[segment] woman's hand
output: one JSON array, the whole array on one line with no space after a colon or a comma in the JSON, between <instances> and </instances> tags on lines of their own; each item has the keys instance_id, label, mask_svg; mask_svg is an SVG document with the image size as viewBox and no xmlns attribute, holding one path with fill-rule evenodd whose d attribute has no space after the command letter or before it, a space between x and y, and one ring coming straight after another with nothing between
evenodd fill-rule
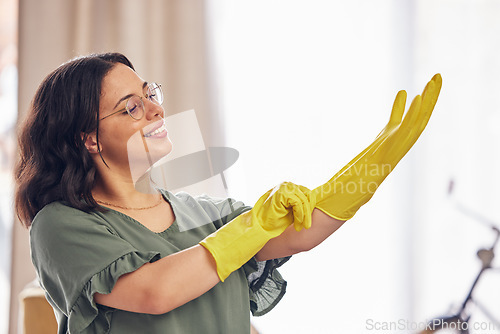
<instances>
[{"instance_id":1,"label":"woman's hand","mask_svg":"<svg viewBox=\"0 0 500 334\"><path fill-rule=\"evenodd\" d=\"M305 187L289 182L284 182L270 190L259 199L252 210L255 218L259 220L263 228L270 231L276 229L280 230L287 227L293 223L296 230L299 231L305 228L307 229L311 227L311 219L312 211L316 203L316 199L315 194Z\"/></svg>"},{"instance_id":2,"label":"woman's hand","mask_svg":"<svg viewBox=\"0 0 500 334\"><path fill-rule=\"evenodd\" d=\"M246 212L237 217L199 243L211 253L217 264L217 270L220 280L224 281L229 274L243 265L261 250L268 241L280 235L293 223L298 231L303 227L311 227L311 217L315 202L315 196L306 188L286 182L268 191L257 201L252 210Z\"/></svg>"},{"instance_id":3,"label":"woman's hand","mask_svg":"<svg viewBox=\"0 0 500 334\"><path fill-rule=\"evenodd\" d=\"M341 220L348 220L356 213L358 209L370 199L378 187L392 171L413 145L427 125L440 92L442 82L440 74L436 74L426 86L421 96L416 96L403 120L406 98L406 91L400 91L396 97L389 122L376 138L374 142L346 165L327 182L314 190L317 201L316 207L331 217Z\"/></svg>"}]
</instances>

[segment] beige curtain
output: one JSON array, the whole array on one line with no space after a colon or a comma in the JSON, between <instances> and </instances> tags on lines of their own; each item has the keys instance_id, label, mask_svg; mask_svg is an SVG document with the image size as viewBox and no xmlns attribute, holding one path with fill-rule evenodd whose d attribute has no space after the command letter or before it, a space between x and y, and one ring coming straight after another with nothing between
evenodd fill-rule
<instances>
[{"instance_id":1,"label":"beige curtain","mask_svg":"<svg viewBox=\"0 0 500 334\"><path fill-rule=\"evenodd\" d=\"M205 4L203 0L48 0L20 0L19 16L19 111L20 117L26 111L38 85L47 74L63 62L78 55L94 52L116 51L124 53L130 58L139 74L146 80L162 82L166 96L166 101L164 105L168 116L194 108L200 126L205 146L220 146L223 141L218 121L219 117L214 111L213 104L209 97L210 83L206 31L206 15ZM30 259L28 232L16 222L13 232L13 258L12 256L10 319L9 333L13 334L18 332L18 296L23 287L36 277Z\"/></svg>"}]
</instances>

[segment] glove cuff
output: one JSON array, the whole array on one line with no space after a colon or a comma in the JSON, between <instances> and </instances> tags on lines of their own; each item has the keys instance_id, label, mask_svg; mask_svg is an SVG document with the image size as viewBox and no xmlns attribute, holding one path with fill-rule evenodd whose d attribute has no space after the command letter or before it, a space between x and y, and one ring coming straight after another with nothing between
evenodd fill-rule
<instances>
[{"instance_id":1,"label":"glove cuff","mask_svg":"<svg viewBox=\"0 0 500 334\"><path fill-rule=\"evenodd\" d=\"M200 244L208 250L216 261L218 276L222 282L234 271L238 269L247 262L271 239L282 233L286 228L285 226L281 231L277 230L269 231L264 230L256 217L253 215L251 210L239 216L202 240Z\"/></svg>"}]
</instances>

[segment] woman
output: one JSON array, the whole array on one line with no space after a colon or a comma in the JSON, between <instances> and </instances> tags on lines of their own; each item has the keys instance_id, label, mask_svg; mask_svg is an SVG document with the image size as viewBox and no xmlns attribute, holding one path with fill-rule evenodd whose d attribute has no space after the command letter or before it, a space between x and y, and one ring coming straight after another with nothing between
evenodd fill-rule
<instances>
[{"instance_id":1,"label":"woman","mask_svg":"<svg viewBox=\"0 0 500 334\"><path fill-rule=\"evenodd\" d=\"M403 122L404 98L397 98L390 122L374 143L327 183L311 192L307 188L285 183L264 194L252 209L230 199L218 200L207 197L194 198L184 193L175 195L153 187L147 192L136 190L133 175L147 174L152 163L169 153L172 146L165 129L161 87L140 78L127 58L117 52L77 58L62 65L48 76L40 85L19 135L21 158L16 168L16 210L22 223L30 229L32 257L41 284L56 314L60 333L250 333L249 310L259 316L273 308L283 295L286 283L275 269L291 255L313 248L334 232L372 196L374 190L338 191L338 186L350 182L370 181L378 186L387 175L370 175L350 172L353 167L385 163L397 164L424 128L439 92L432 84L431 95L415 100ZM399 125L406 123L421 130L416 135L401 130ZM401 136L411 139L401 148ZM184 225L193 227L186 230L178 228Z\"/></svg>"}]
</instances>

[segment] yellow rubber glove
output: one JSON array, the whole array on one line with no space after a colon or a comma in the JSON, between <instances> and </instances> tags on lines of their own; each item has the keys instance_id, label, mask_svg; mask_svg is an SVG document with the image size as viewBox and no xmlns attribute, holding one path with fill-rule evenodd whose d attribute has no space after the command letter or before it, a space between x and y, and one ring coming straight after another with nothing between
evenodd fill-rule
<instances>
[{"instance_id":1,"label":"yellow rubber glove","mask_svg":"<svg viewBox=\"0 0 500 334\"><path fill-rule=\"evenodd\" d=\"M311 216L315 201L314 194L307 188L286 182L270 190L259 199L253 208L237 217L207 237L199 243L210 252L216 261L219 278L223 282L231 273L239 268L248 261L271 239L280 235L290 224L295 224L296 229L303 227L307 228L311 227Z\"/></svg>"},{"instance_id":2,"label":"yellow rubber glove","mask_svg":"<svg viewBox=\"0 0 500 334\"><path fill-rule=\"evenodd\" d=\"M341 220L348 220L371 198L378 187L395 167L417 140L427 124L438 98L442 82L440 74L436 74L426 86L421 97L417 94L403 120L406 100L406 91L400 91L396 97L389 122L377 137L374 142L345 166L327 182L321 186L313 190L317 199L316 207L333 218Z\"/></svg>"}]
</instances>

